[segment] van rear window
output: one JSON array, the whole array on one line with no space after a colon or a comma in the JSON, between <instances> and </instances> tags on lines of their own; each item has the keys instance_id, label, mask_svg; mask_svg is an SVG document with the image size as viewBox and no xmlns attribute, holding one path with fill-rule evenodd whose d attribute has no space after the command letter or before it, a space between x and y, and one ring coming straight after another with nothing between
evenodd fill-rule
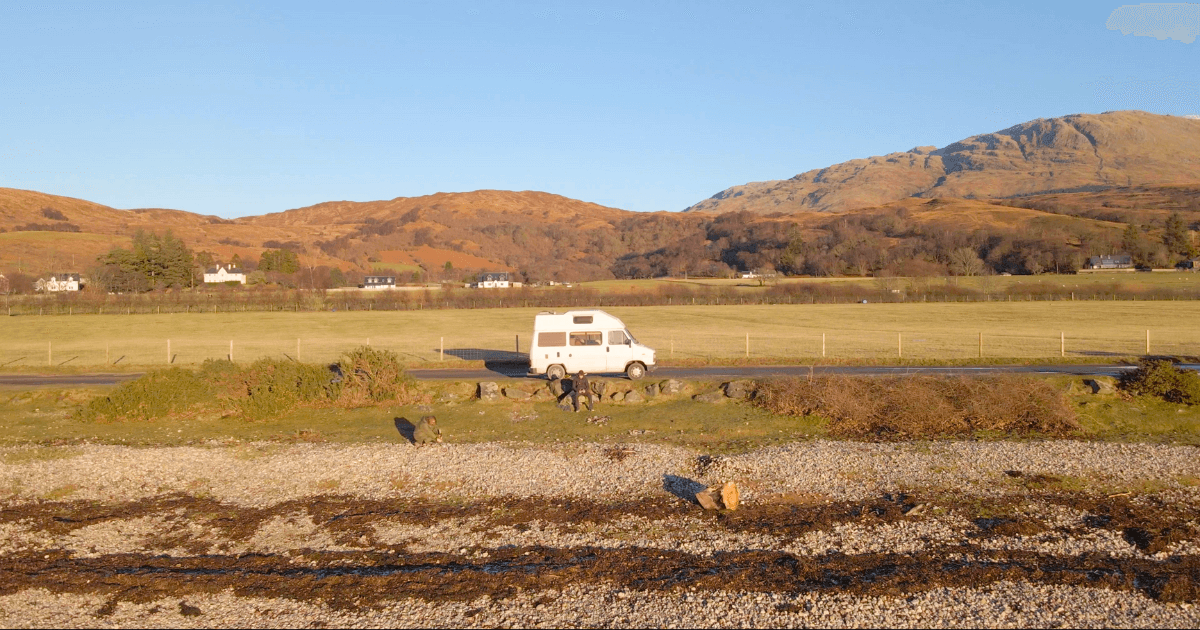
<instances>
[{"instance_id":1,"label":"van rear window","mask_svg":"<svg viewBox=\"0 0 1200 630\"><path fill-rule=\"evenodd\" d=\"M538 334L538 347L557 347L566 346L566 332L543 332Z\"/></svg>"},{"instance_id":2,"label":"van rear window","mask_svg":"<svg viewBox=\"0 0 1200 630\"><path fill-rule=\"evenodd\" d=\"M573 316L573 324L589 324L593 323L593 316Z\"/></svg>"},{"instance_id":3,"label":"van rear window","mask_svg":"<svg viewBox=\"0 0 1200 630\"><path fill-rule=\"evenodd\" d=\"M570 346L597 346L602 345L602 333L598 331L594 332L574 332L570 333Z\"/></svg>"}]
</instances>

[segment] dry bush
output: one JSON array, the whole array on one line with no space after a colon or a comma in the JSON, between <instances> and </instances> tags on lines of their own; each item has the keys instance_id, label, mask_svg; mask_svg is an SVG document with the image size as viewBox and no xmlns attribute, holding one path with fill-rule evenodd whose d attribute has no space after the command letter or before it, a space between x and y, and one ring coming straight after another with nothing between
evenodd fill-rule
<instances>
[{"instance_id":1,"label":"dry bush","mask_svg":"<svg viewBox=\"0 0 1200 630\"><path fill-rule=\"evenodd\" d=\"M368 346L360 346L344 355L338 365L342 380L338 402L344 406L353 407L371 406L383 402L395 401L405 404L416 402L420 396L415 380L406 374L396 353L390 351L374 349Z\"/></svg>"},{"instance_id":2,"label":"dry bush","mask_svg":"<svg viewBox=\"0 0 1200 630\"><path fill-rule=\"evenodd\" d=\"M754 397L755 403L773 412L788 415L820 415L830 419L830 434L841 437L876 439L905 439L970 435L976 432L996 432L1008 434L1065 435L1080 428L1075 414L1061 393L1047 383L1030 377L1010 376L978 379L919 376L892 378L874 378L832 376L813 379L790 379L767 382L760 385Z\"/></svg>"}]
</instances>

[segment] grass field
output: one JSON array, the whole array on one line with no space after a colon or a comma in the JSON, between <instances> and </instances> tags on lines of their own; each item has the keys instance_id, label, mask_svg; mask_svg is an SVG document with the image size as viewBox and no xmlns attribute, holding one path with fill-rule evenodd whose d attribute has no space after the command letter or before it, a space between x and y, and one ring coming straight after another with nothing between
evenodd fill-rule
<instances>
[{"instance_id":1,"label":"grass field","mask_svg":"<svg viewBox=\"0 0 1200 630\"><path fill-rule=\"evenodd\" d=\"M766 305L618 307L606 309L622 319L641 342L657 349L660 362L759 360L764 361L817 361L862 360L963 361L979 359L981 334L984 360L1058 358L1062 350L1066 358L1102 361L1145 354L1148 329L1151 354L1200 355L1200 302L1182 301L1059 302ZM364 344L395 351L411 363L509 358L514 351L527 351L535 309L506 309L364 312L269 312L142 315L30 316L6 318L0 347L0 370L110 366L114 368L197 364L208 358L226 358L233 343L233 360L241 362L268 356L297 358L306 362L334 361L342 352Z\"/></svg>"},{"instance_id":2,"label":"grass field","mask_svg":"<svg viewBox=\"0 0 1200 630\"><path fill-rule=\"evenodd\" d=\"M72 389L37 388L30 390L0 388L0 445L101 443L158 446L236 441L367 443L403 441L395 423L398 417L412 421L433 410L448 441L459 443L496 441L567 442L574 440L674 444L713 453L745 451L788 442L829 438L825 419L776 415L751 405L729 401L715 405L682 398L629 405L600 403L595 412L566 413L549 402L521 402L506 400L488 403L473 399L474 383L438 383L422 385L439 397L447 391L457 395L459 402L428 407L388 405L355 409L327 408L299 408L275 420L248 422L233 418L194 418L147 422L85 422L73 418L73 412L88 399L112 391L111 387ZM1052 377L1049 381L1066 393L1069 403L1078 410L1081 430L1075 439L1200 445L1200 407L1171 404L1148 396L1126 400L1117 396L1089 394L1080 377ZM718 383L692 382L688 393L712 391ZM607 416L605 424L586 423L588 416ZM1007 436L980 436L984 439L1003 439Z\"/></svg>"}]
</instances>

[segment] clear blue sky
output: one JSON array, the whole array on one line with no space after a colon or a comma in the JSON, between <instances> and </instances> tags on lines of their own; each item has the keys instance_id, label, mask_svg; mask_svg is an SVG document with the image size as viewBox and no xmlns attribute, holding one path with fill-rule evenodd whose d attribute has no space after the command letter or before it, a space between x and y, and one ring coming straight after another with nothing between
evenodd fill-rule
<instances>
[{"instance_id":1,"label":"clear blue sky","mask_svg":"<svg viewBox=\"0 0 1200 630\"><path fill-rule=\"evenodd\" d=\"M1118 3L971 2L827 4L688 1L675 3L447 2L184 4L4 2L0 12L0 185L82 198L120 208L167 207L231 217L284 210L331 200L369 200L478 189L540 190L630 210L680 210L734 184L780 178L845 160L949 142L1039 117L1132 108L1171 114L1200 114L1200 44L1125 34L1105 27Z\"/></svg>"}]
</instances>

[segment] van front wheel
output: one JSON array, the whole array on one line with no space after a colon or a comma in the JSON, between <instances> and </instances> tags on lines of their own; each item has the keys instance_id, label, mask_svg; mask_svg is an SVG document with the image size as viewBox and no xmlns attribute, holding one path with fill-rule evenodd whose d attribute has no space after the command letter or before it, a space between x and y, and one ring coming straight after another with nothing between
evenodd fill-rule
<instances>
[{"instance_id":1,"label":"van front wheel","mask_svg":"<svg viewBox=\"0 0 1200 630\"><path fill-rule=\"evenodd\" d=\"M556 364L548 367L546 371L546 375L549 380L558 380L564 378L566 372L564 366Z\"/></svg>"},{"instance_id":2,"label":"van front wheel","mask_svg":"<svg viewBox=\"0 0 1200 630\"><path fill-rule=\"evenodd\" d=\"M625 371L627 377L631 380L638 380L644 377L646 370L643 364L634 362L628 365Z\"/></svg>"}]
</instances>

